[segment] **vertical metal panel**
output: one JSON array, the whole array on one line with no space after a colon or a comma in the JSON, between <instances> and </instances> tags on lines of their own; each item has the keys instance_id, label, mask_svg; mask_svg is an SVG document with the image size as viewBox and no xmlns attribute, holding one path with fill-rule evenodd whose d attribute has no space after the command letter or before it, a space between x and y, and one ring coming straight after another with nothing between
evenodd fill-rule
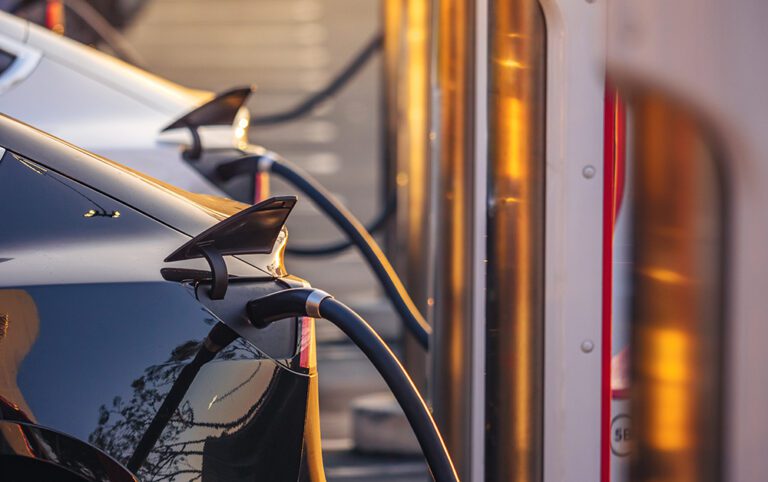
<instances>
[{"instance_id":1,"label":"vertical metal panel","mask_svg":"<svg viewBox=\"0 0 768 482\"><path fill-rule=\"evenodd\" d=\"M721 364L723 359L724 304L725 190L717 150L707 132L690 112L660 94L646 92L636 96L634 104L635 144L634 148L635 238L634 272L635 294L632 341L632 409L636 448L632 462L632 480L662 482L716 482L721 480L722 394Z\"/></svg>"},{"instance_id":2,"label":"vertical metal panel","mask_svg":"<svg viewBox=\"0 0 768 482\"><path fill-rule=\"evenodd\" d=\"M383 56L382 103L381 108L382 116L383 140L382 145L385 198L397 194L397 140L399 115L398 114L398 82L401 45L403 14L403 0L382 1L382 27L384 35ZM386 251L396 269L398 265L398 259L392 254L397 252L397 236L395 230L397 223L398 217L389 219L385 243Z\"/></svg>"},{"instance_id":3,"label":"vertical metal panel","mask_svg":"<svg viewBox=\"0 0 768 482\"><path fill-rule=\"evenodd\" d=\"M543 413L543 372L544 204L545 60L546 29L540 5L534 0L491 0L489 10L489 196L487 308L487 396L486 481L538 481L542 479Z\"/></svg>"},{"instance_id":4,"label":"vertical metal panel","mask_svg":"<svg viewBox=\"0 0 768 482\"><path fill-rule=\"evenodd\" d=\"M474 138L473 175L474 179L473 196L474 213L473 220L472 256L473 260L471 289L473 298L471 322L472 352L468 358L471 363L471 383L470 387L471 409L468 455L469 461L469 480L485 480L485 446L486 328L486 258L488 154L487 138L488 122L488 37L487 32L488 4L487 0L475 1L474 38Z\"/></svg>"},{"instance_id":5,"label":"vertical metal panel","mask_svg":"<svg viewBox=\"0 0 768 482\"><path fill-rule=\"evenodd\" d=\"M599 481L601 352L602 236L603 173L600 162L603 157L603 142L605 77L601 67L604 56L604 29L606 2L594 2L563 0L540 0L546 16L547 40L546 204L545 227L545 299L544 470L545 481Z\"/></svg>"},{"instance_id":6,"label":"vertical metal panel","mask_svg":"<svg viewBox=\"0 0 768 482\"><path fill-rule=\"evenodd\" d=\"M429 130L429 22L430 0L394 0L384 2L385 54L385 83L387 139L388 174L390 187L397 194L397 212L394 238L390 240L390 256L405 285L419 310L427 316L429 308L430 260L426 252L429 241L429 165L428 152ZM426 384L426 358L422 348L410 336L406 334L405 361L409 372L417 385L423 388Z\"/></svg>"},{"instance_id":7,"label":"vertical metal panel","mask_svg":"<svg viewBox=\"0 0 768 482\"><path fill-rule=\"evenodd\" d=\"M419 310L430 320L431 260L428 248L430 241L429 217L430 213L430 169L428 153L429 129L429 22L430 0L406 0L406 20L407 74L402 78L404 94L402 109L404 116L401 129L405 131L401 137L407 140L398 157L398 186L402 193L399 198L407 202L398 204L404 224L400 231L408 237L404 252L404 282ZM408 370L421 388L426 389L427 359L422 347L409 335L406 340L405 354Z\"/></svg>"},{"instance_id":8,"label":"vertical metal panel","mask_svg":"<svg viewBox=\"0 0 768 482\"><path fill-rule=\"evenodd\" d=\"M471 387L472 351L472 255L474 200L472 196L474 180L473 171L473 91L472 87L473 59L473 17L472 3L465 0L443 0L435 3L435 64L434 79L439 105L435 106L434 128L438 135L433 158L435 165L436 234L435 315L431 386L435 417L454 460L458 472L463 480L470 480Z\"/></svg>"}]
</instances>

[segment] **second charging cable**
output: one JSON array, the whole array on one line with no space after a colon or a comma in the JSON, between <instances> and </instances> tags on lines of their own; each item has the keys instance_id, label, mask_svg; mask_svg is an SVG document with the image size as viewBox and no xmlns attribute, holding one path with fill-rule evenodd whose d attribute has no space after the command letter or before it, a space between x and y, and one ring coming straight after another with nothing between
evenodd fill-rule
<instances>
[{"instance_id":1,"label":"second charging cable","mask_svg":"<svg viewBox=\"0 0 768 482\"><path fill-rule=\"evenodd\" d=\"M358 248L368 263L406 327L414 336L422 347L428 349L431 329L408 294L399 277L377 243L360 222L329 192L309 175L276 153L264 150L261 154L249 155L220 165L217 169L218 175L225 180L241 175L259 172L271 172L288 182L311 198L314 203L341 229Z\"/></svg>"}]
</instances>

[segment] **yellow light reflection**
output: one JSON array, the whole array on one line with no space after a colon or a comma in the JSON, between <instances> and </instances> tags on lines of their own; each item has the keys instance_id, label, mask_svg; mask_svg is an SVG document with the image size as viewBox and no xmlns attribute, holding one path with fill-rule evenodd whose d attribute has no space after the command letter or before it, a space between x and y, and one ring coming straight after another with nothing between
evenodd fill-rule
<instances>
[{"instance_id":1,"label":"yellow light reflection","mask_svg":"<svg viewBox=\"0 0 768 482\"><path fill-rule=\"evenodd\" d=\"M647 276L664 283L675 284L682 284L687 282L690 280L679 273L669 269L654 267L643 269L642 273Z\"/></svg>"},{"instance_id":2,"label":"yellow light reflection","mask_svg":"<svg viewBox=\"0 0 768 482\"><path fill-rule=\"evenodd\" d=\"M403 248L395 260L404 282L414 301L422 312L428 311L425 301L428 295L427 266L430 261L424 253L429 243L429 179L428 175L429 121L430 16L432 0L392 0L381 3L383 11L384 45L383 57L386 80L384 94L386 105L386 140L384 147L388 162L386 175L393 185L388 185L388 194L397 196L397 213L394 226L387 244ZM411 337L406 336L404 359L415 384L423 389L426 385L426 361L422 350Z\"/></svg>"},{"instance_id":3,"label":"yellow light reflection","mask_svg":"<svg viewBox=\"0 0 768 482\"><path fill-rule=\"evenodd\" d=\"M428 34L429 10L426 0L408 0L406 4L407 26L407 70L406 83L407 141L405 162L401 165L407 172L406 177L411 186L408 191L409 231L417 233L424 229L425 217L424 207L426 203L427 164L428 148L427 144L429 128L428 119L428 87L429 83ZM398 175L398 181L402 177Z\"/></svg>"},{"instance_id":4,"label":"yellow light reflection","mask_svg":"<svg viewBox=\"0 0 768 482\"><path fill-rule=\"evenodd\" d=\"M542 432L543 292L544 145L545 24L538 2L531 0L492 0L489 5L490 52L489 87L489 157L491 208L488 231L493 233L488 265L491 306L494 318L488 318L489 328L498 333L492 348L499 353L498 368L490 367L492 375L499 384L499 393L489 395L489 404L496 405L497 419L489 421L495 442L492 448L492 458L498 461L491 469L489 481L532 482L542 480Z\"/></svg>"},{"instance_id":5,"label":"yellow light reflection","mask_svg":"<svg viewBox=\"0 0 768 482\"><path fill-rule=\"evenodd\" d=\"M650 331L648 342L648 374L663 383L683 383L688 380L691 374L688 364L691 355L690 342L687 334L680 330L660 328Z\"/></svg>"},{"instance_id":6,"label":"yellow light reflection","mask_svg":"<svg viewBox=\"0 0 768 482\"><path fill-rule=\"evenodd\" d=\"M514 97L501 97L498 101L498 113L496 119L499 131L505 134L499 138L499 155L504 158L505 162L499 164L498 169L499 180L503 182L516 183L526 178L528 174L527 143L528 131L523 102L519 99Z\"/></svg>"},{"instance_id":7,"label":"yellow light reflection","mask_svg":"<svg viewBox=\"0 0 768 482\"><path fill-rule=\"evenodd\" d=\"M437 382L435 394L443 399L437 407L437 415L446 431L449 450L457 455L456 466L466 479L469 459L466 443L468 432L466 424L470 409L466 393L470 378L469 344L471 331L468 277L469 248L472 231L469 222L471 171L469 163L471 146L467 135L472 123L468 110L470 90L469 75L472 68L469 58L468 3L461 0L448 0L437 3L436 61L435 72L440 105L434 111L439 115L433 122L437 137L436 193L438 220L437 240L439 257L436 262L441 267L436 292L436 312L441 314L436 320L440 346L433 363L440 367L441 376Z\"/></svg>"},{"instance_id":8,"label":"yellow light reflection","mask_svg":"<svg viewBox=\"0 0 768 482\"><path fill-rule=\"evenodd\" d=\"M653 384L649 392L649 412L648 423L649 441L660 450L669 451L686 449L690 443L689 438L693 415L690 410L690 400L689 391L693 388L690 369L691 351L689 336L683 331L672 329L649 329L645 337L647 346L646 361L642 362L641 368Z\"/></svg>"},{"instance_id":9,"label":"yellow light reflection","mask_svg":"<svg viewBox=\"0 0 768 482\"><path fill-rule=\"evenodd\" d=\"M632 481L637 482L715 482L719 480L720 438L720 348L722 343L721 294L722 193L717 178L716 151L706 138L706 132L692 113L672 100L651 92L635 92L632 108L634 119L633 173L635 252L635 295L633 320L632 355L633 359L632 408L636 437Z\"/></svg>"},{"instance_id":10,"label":"yellow light reflection","mask_svg":"<svg viewBox=\"0 0 768 482\"><path fill-rule=\"evenodd\" d=\"M523 69L528 67L523 63L515 59L494 59L494 62L500 66L506 68Z\"/></svg>"}]
</instances>

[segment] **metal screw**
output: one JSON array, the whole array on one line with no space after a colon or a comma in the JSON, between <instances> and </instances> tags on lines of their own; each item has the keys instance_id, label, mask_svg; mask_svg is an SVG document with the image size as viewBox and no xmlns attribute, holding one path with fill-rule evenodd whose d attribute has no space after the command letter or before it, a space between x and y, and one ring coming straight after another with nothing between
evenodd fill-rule
<instances>
[{"instance_id":1,"label":"metal screw","mask_svg":"<svg viewBox=\"0 0 768 482\"><path fill-rule=\"evenodd\" d=\"M586 340L581 343L581 348L582 352L587 353L589 353L593 351L594 347L594 343L590 340Z\"/></svg>"},{"instance_id":2,"label":"metal screw","mask_svg":"<svg viewBox=\"0 0 768 482\"><path fill-rule=\"evenodd\" d=\"M583 168L582 172L583 176L587 179L590 179L594 177L596 173L596 171L595 167L591 165L588 165Z\"/></svg>"}]
</instances>

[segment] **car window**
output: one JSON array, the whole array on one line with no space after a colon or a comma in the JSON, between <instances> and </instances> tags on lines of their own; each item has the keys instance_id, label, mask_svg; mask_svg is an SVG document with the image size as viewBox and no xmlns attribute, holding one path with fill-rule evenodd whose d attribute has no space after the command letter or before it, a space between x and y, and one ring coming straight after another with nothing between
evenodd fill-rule
<instances>
[{"instance_id":1,"label":"car window","mask_svg":"<svg viewBox=\"0 0 768 482\"><path fill-rule=\"evenodd\" d=\"M0 161L0 218L4 233L0 242L0 249L25 249L31 246L60 245L64 242L80 238L85 242L95 237L104 238L113 238L131 235L146 226L148 218L119 202L42 166L35 162L7 151Z\"/></svg>"},{"instance_id":2,"label":"car window","mask_svg":"<svg viewBox=\"0 0 768 482\"><path fill-rule=\"evenodd\" d=\"M13 64L17 57L14 55L0 48L0 76Z\"/></svg>"}]
</instances>

